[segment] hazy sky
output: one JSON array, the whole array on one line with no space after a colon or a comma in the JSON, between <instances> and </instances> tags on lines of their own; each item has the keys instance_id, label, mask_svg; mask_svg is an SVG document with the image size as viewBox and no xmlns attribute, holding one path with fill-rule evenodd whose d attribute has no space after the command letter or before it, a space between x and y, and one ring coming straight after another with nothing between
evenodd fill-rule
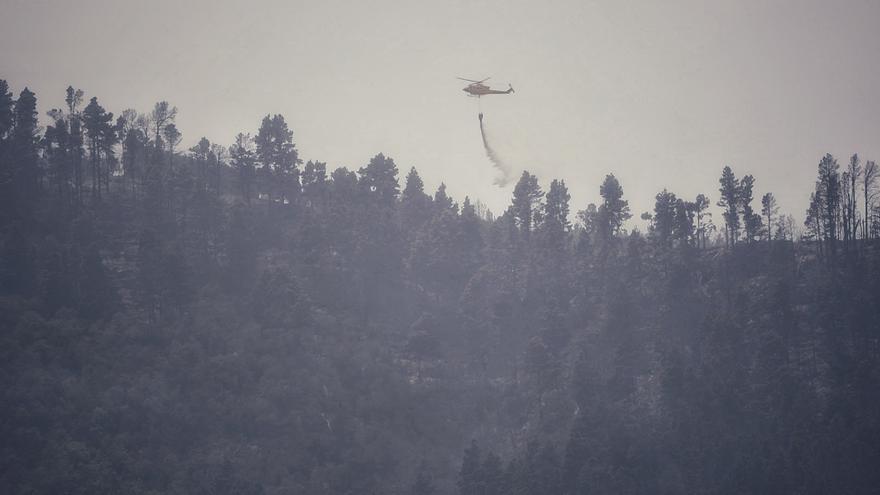
<instances>
[{"instance_id":1,"label":"hazy sky","mask_svg":"<svg viewBox=\"0 0 880 495\"><path fill-rule=\"evenodd\" d=\"M757 178L756 205L764 191L774 191L783 209L802 219L820 156L829 151L843 164L854 151L864 159L880 159L880 1L671 1L661 2L365 1L169 2L0 0L0 78L7 79L16 95L25 84L37 93L41 113L63 104L64 89L70 83L117 114L129 106L147 112L155 101L166 99L179 108L178 126L188 147L203 136L228 146L237 132L255 132L265 113L282 113L290 124L301 157L356 169L380 151L394 158L403 175L416 165L431 190L444 180L458 201L467 194L484 200L497 214L508 203L512 188L492 186L494 170L483 152L477 119L478 100L466 97L456 76L484 78L504 89L511 82L516 94L482 98L482 108L496 151L517 169L535 172L545 189L553 177L565 179L572 194L573 212L598 199L598 186L606 173L617 174L636 215L653 207L653 197L663 186L687 198L704 191L715 203L721 167L729 163L739 177L749 172Z\"/></svg>"}]
</instances>

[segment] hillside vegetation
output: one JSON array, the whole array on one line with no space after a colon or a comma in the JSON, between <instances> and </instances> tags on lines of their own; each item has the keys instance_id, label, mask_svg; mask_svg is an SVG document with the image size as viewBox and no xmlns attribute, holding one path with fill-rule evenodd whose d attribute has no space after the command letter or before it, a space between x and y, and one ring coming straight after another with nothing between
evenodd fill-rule
<instances>
[{"instance_id":1,"label":"hillside vegetation","mask_svg":"<svg viewBox=\"0 0 880 495\"><path fill-rule=\"evenodd\" d=\"M25 88L16 99L0 80L0 448L0 489L3 493L356 494L580 494L873 493L880 484L880 280L873 164L853 156L843 172L830 154L821 159L803 230L777 209L771 193L753 210L754 178L723 167L718 184L691 201L660 190L646 232L627 228L631 214L622 186L611 173L599 187L598 202L572 212L566 182L554 179L545 190L529 172L523 172L506 211L495 217L477 201L449 198L443 184L430 196L414 167L403 178L394 160L379 153L356 171L301 159L282 115L267 115L254 136L239 134L230 148L202 140L190 150L180 150L175 107L160 101L149 115L125 109L118 118L70 87L65 109L49 111L51 126L38 127L36 96ZM710 195L723 210L723 218L710 218Z\"/></svg>"}]
</instances>

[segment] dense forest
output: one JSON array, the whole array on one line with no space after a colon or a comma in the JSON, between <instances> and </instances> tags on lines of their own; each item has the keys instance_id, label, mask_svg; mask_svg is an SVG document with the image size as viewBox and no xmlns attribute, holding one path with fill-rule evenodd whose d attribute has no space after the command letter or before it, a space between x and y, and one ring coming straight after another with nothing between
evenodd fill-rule
<instances>
[{"instance_id":1,"label":"dense forest","mask_svg":"<svg viewBox=\"0 0 880 495\"><path fill-rule=\"evenodd\" d=\"M524 171L503 214L493 215L478 200L450 198L444 185L429 195L415 167L401 172L392 158L377 154L356 171L301 159L283 115L266 115L254 134L240 133L229 147L201 139L195 147L181 150L176 108L163 100L146 114L126 109L116 116L80 90L67 88L64 108L48 110L45 128L38 124L37 98L25 87L16 98L5 81L0 81L0 431L0 489L3 493L356 494L579 494L876 493L880 481L880 227L875 164L853 155L842 167L831 154L803 167L817 178L801 224L780 211L772 194L753 199L755 178L718 165L720 181L692 200L659 190L644 233L636 227L622 186L612 173L599 185L596 204L573 206L564 180L552 180L544 189L536 176ZM712 219L713 201L722 214Z\"/></svg>"}]
</instances>

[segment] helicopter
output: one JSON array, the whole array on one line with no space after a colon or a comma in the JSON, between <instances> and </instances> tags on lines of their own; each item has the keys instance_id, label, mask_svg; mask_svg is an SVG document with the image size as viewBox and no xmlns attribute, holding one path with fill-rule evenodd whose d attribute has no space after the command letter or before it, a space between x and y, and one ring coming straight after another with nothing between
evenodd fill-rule
<instances>
[{"instance_id":1,"label":"helicopter","mask_svg":"<svg viewBox=\"0 0 880 495\"><path fill-rule=\"evenodd\" d=\"M457 78L471 83L463 89L469 96L478 97L491 94L509 94L515 91L509 83L509 90L496 90L491 88L483 83L491 78L486 78L480 81L477 81L460 77Z\"/></svg>"}]
</instances>

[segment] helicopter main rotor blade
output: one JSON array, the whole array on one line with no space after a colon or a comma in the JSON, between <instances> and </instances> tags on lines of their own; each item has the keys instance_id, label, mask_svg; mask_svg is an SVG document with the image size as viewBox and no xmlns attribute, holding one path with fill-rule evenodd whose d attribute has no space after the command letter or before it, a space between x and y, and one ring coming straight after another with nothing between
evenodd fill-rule
<instances>
[{"instance_id":1,"label":"helicopter main rotor blade","mask_svg":"<svg viewBox=\"0 0 880 495\"><path fill-rule=\"evenodd\" d=\"M483 79L482 81L478 81L460 77L457 77L458 79L466 81L477 84L484 82L490 78Z\"/></svg>"}]
</instances>

